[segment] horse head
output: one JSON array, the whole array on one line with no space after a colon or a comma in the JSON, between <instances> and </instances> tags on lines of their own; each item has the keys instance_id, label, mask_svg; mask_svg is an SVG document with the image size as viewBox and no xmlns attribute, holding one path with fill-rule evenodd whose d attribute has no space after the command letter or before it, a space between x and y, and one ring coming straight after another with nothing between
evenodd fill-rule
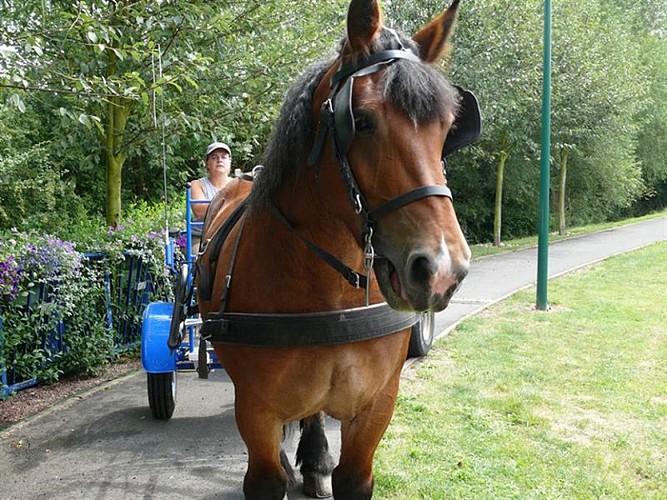
<instances>
[{"instance_id":1,"label":"horse head","mask_svg":"<svg viewBox=\"0 0 667 500\"><path fill-rule=\"evenodd\" d=\"M371 261L382 295L393 308L401 310L440 311L447 306L452 295L468 272L471 253L456 217L443 166L446 148L455 149L460 146L457 127L462 108L462 95L433 64L439 61L448 47L458 8L458 0L410 39L383 25L379 1L352 0L347 19L347 34L338 57L314 92L311 121L318 133L309 161L316 169L327 208L353 233Z\"/></svg>"}]
</instances>

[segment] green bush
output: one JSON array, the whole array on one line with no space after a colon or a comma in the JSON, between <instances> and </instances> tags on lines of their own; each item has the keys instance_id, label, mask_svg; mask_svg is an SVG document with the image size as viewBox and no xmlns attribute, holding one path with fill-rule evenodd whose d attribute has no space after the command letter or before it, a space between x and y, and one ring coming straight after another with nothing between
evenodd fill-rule
<instances>
[{"instance_id":1,"label":"green bush","mask_svg":"<svg viewBox=\"0 0 667 500\"><path fill-rule=\"evenodd\" d=\"M0 158L0 221L0 230L8 230L14 227L20 230L52 231L56 227L59 232L81 218L86 216L86 211L80 199L74 194L74 185L62 179L62 174L50 159L47 144L39 144L20 152L4 154Z\"/></svg>"},{"instance_id":2,"label":"green bush","mask_svg":"<svg viewBox=\"0 0 667 500\"><path fill-rule=\"evenodd\" d=\"M7 371L9 385L31 379L54 380L64 373L81 373L94 374L125 348L138 345L143 307L146 301L169 299L171 294L171 276L165 267L164 242L164 210L141 203L132 207L126 225L106 229L101 221L81 220L70 228L71 242L54 236L14 229L0 233L0 316L2 323L0 334L0 371ZM183 220L182 215L175 213L172 218ZM130 277L129 264L135 266ZM106 316L110 309L112 321ZM92 256L83 252L96 252Z\"/></svg>"}]
</instances>

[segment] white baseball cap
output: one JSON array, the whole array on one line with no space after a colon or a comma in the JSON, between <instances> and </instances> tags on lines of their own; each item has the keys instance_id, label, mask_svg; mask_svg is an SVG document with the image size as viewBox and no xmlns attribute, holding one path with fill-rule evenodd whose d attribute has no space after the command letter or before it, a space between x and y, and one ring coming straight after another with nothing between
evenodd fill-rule
<instances>
[{"instance_id":1,"label":"white baseball cap","mask_svg":"<svg viewBox=\"0 0 667 500\"><path fill-rule=\"evenodd\" d=\"M221 142L213 142L207 147L206 154L206 158L214 151L218 149L222 149L228 152L231 158L232 155L230 147L226 144Z\"/></svg>"}]
</instances>

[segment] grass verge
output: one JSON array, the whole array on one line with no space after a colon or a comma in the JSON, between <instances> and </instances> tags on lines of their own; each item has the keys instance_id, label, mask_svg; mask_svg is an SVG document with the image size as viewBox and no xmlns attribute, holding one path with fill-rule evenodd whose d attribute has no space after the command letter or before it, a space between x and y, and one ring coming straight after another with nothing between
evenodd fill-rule
<instances>
[{"instance_id":1,"label":"grass verge","mask_svg":"<svg viewBox=\"0 0 667 500\"><path fill-rule=\"evenodd\" d=\"M414 365L403 380L395 415L375 458L376 499L575 498L602 498L635 499L667 498L667 310L665 306L667 243L659 243L551 281L549 312L534 311L534 290L523 291L459 325L448 337L439 341L425 360Z\"/></svg>"}]
</instances>

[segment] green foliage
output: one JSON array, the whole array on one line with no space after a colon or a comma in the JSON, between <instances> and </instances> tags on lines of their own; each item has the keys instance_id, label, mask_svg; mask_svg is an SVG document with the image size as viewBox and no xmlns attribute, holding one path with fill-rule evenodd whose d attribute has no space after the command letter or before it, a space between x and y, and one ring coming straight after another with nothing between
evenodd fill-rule
<instances>
[{"instance_id":1,"label":"green foliage","mask_svg":"<svg viewBox=\"0 0 667 500\"><path fill-rule=\"evenodd\" d=\"M185 182L202 175L202 149L212 140L224 140L232 146L235 166L248 171L259 158L286 88L308 63L332 53L343 32L347 1L321 2L296 0L200 3L143 1L130 3L51 4L33 0L5 4L0 24L0 163L4 171L0 188L0 227L6 228L11 215L25 209L26 227L35 224L55 235L48 219L68 226L70 220L103 214L108 191L106 169L110 162L120 166L123 207L137 200L161 201L166 190L169 197L182 193ZM562 147L571 150L566 200L569 223L598 220L655 209L667 204L666 61L665 13L659 0L559 2L553 12L553 90L552 157L557 158ZM536 227L541 95L542 3L533 1L482 0L462 5L452 55L442 62L454 82L474 90L481 101L485 132L477 145L450 158L449 176L457 197L457 210L472 241L490 240L493 227L496 168L500 152L509 153L503 187L503 239L533 233ZM385 0L387 23L413 33L446 6L439 1L403 2ZM25 202L35 189L48 188L35 205ZM554 162L552 184L555 209L558 167ZM127 122L115 122L113 110L127 112ZM32 153L44 162L37 167L25 163ZM3 185L16 176L24 183L15 187Z\"/></svg>"},{"instance_id":2,"label":"green foliage","mask_svg":"<svg viewBox=\"0 0 667 500\"><path fill-rule=\"evenodd\" d=\"M66 167L67 162L61 157L57 147L43 137L40 131L40 115L32 107L23 114L18 114L15 110L0 106L0 231L14 227L20 230L32 230L56 233L88 215L83 201L75 192L75 181L69 174Z\"/></svg>"},{"instance_id":3,"label":"green foliage","mask_svg":"<svg viewBox=\"0 0 667 500\"><path fill-rule=\"evenodd\" d=\"M665 49L665 38L664 30L662 39L653 34L647 36L642 59L651 77L651 83L648 91L649 101L644 110L638 114L639 124L637 158L641 166L642 177L645 188L638 210L658 209L667 205L667 49ZM667 15L663 9L663 17Z\"/></svg>"},{"instance_id":4,"label":"green foliage","mask_svg":"<svg viewBox=\"0 0 667 500\"><path fill-rule=\"evenodd\" d=\"M62 227L74 222L78 218L88 216L81 201L75 194L71 184L63 180L56 167L51 164L49 154L45 145L35 145L23 152L0 159L0 178L5 179L0 186L0 228L5 230L14 227L24 230L31 229L42 229Z\"/></svg>"}]
</instances>

